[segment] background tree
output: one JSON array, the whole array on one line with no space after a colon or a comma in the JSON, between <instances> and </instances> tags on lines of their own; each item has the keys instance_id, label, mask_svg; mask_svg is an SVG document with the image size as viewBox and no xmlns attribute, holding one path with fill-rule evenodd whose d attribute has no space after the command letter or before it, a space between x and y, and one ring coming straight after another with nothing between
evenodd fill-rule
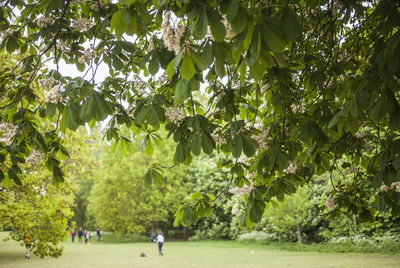
<instances>
[{"instance_id":1,"label":"background tree","mask_svg":"<svg viewBox=\"0 0 400 268\"><path fill-rule=\"evenodd\" d=\"M163 149L157 147L151 157L139 151L129 153L125 155L118 151L112 153L109 147L103 145L99 165L93 174L94 185L90 195L88 208L90 213L101 227L107 230L114 231L119 234L134 234L146 232L155 232L156 226L160 227L160 223L171 221L170 214L175 212L179 204L184 201L184 197L187 191L182 179L183 174L182 169L178 168L171 169L162 176L154 165L150 172L153 174L146 174L146 170L151 166L153 162L166 163L166 157L172 153L172 149L171 144L166 143ZM145 183L152 184L149 188ZM156 180L153 184L149 180Z\"/></svg>"},{"instance_id":2,"label":"background tree","mask_svg":"<svg viewBox=\"0 0 400 268\"><path fill-rule=\"evenodd\" d=\"M261 219L266 205L274 198L283 200L284 196L295 192L299 185L314 183L312 175L342 171L350 166L353 171L352 184L334 184L330 200L333 208L347 210L359 215L362 221L373 221L374 209L380 204L396 216L400 211L397 173L400 169L399 152L399 59L400 55L399 6L398 1L382 0L327 1L305 0L238 1L234 0L200 1L75 1L69 0L23 1L4 1L0 7L1 49L10 54L16 52L29 54L14 67L2 70L0 77L2 136L0 151L2 168L0 178L20 183L20 162L15 159L27 157L35 144L39 144L55 181L63 181L59 160L54 156L60 152L60 135L68 129L74 130L87 123L91 126L110 115L106 139L127 146L117 126L125 125L137 134L147 135L146 148L149 152L158 136L154 134L164 126L177 144L174 156L175 164L190 164L193 155L210 154L216 149L236 159L224 165L232 170L226 185L245 186L248 191L243 197L243 212L241 223L250 226ZM201 216L209 214L210 195L196 195L176 213L176 223L190 224ZM33 121L39 116L55 121L53 131L47 132L47 142ZM60 73L62 61L76 66L84 74L79 77L69 77ZM210 97L207 107L200 104L193 93L200 89L201 83ZM101 81L97 80L96 74L103 63L111 72ZM34 94L36 85L49 92L44 99ZM55 64L54 70L42 70L49 61ZM337 165L344 158L348 167ZM373 207L365 200L374 197ZM237 161L244 154L248 161ZM365 182L372 187L359 188Z\"/></svg>"}]
</instances>

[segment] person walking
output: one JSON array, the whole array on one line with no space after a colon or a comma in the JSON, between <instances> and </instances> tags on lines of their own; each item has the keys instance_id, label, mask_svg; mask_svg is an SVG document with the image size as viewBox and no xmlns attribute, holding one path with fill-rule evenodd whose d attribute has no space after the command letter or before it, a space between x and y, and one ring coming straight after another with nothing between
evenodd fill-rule
<instances>
[{"instance_id":1,"label":"person walking","mask_svg":"<svg viewBox=\"0 0 400 268\"><path fill-rule=\"evenodd\" d=\"M162 248L164 241L164 237L162 232L158 232L160 233L158 234L156 243L157 243L159 251L159 255L162 256L163 256L162 249Z\"/></svg>"},{"instance_id":2,"label":"person walking","mask_svg":"<svg viewBox=\"0 0 400 268\"><path fill-rule=\"evenodd\" d=\"M76 234L75 229L72 229L71 234L71 238L73 243L74 243L74 239Z\"/></svg>"},{"instance_id":3,"label":"person walking","mask_svg":"<svg viewBox=\"0 0 400 268\"><path fill-rule=\"evenodd\" d=\"M81 226L78 231L78 239L81 244L82 242L82 237L83 233L82 228Z\"/></svg>"},{"instance_id":4,"label":"person walking","mask_svg":"<svg viewBox=\"0 0 400 268\"><path fill-rule=\"evenodd\" d=\"M84 241L86 245L88 241L88 233L86 229L85 230L83 234L84 238Z\"/></svg>"},{"instance_id":5,"label":"person walking","mask_svg":"<svg viewBox=\"0 0 400 268\"><path fill-rule=\"evenodd\" d=\"M97 227L96 232L97 238L97 242L100 242L100 239L101 235L99 227Z\"/></svg>"},{"instance_id":6,"label":"person walking","mask_svg":"<svg viewBox=\"0 0 400 268\"><path fill-rule=\"evenodd\" d=\"M30 249L32 245L32 243L31 239L29 235L26 235L24 239L24 243L26 247L26 249L25 258L29 259L30 257Z\"/></svg>"}]
</instances>

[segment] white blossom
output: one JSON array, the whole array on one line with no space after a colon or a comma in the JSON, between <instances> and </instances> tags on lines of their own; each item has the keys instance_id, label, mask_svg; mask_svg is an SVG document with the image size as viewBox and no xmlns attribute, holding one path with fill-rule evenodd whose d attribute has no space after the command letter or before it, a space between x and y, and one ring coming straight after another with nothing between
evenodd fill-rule
<instances>
[{"instance_id":1,"label":"white blossom","mask_svg":"<svg viewBox=\"0 0 400 268\"><path fill-rule=\"evenodd\" d=\"M38 150L32 150L30 156L26 158L26 161L28 164L35 165L40 162L43 161L44 157L44 153Z\"/></svg>"},{"instance_id":2,"label":"white blossom","mask_svg":"<svg viewBox=\"0 0 400 268\"><path fill-rule=\"evenodd\" d=\"M217 144L222 144L226 143L226 140L224 136L221 132L221 130L219 127L215 129L214 130L210 135Z\"/></svg>"},{"instance_id":3,"label":"white blossom","mask_svg":"<svg viewBox=\"0 0 400 268\"><path fill-rule=\"evenodd\" d=\"M163 36L162 34L164 44L168 50L173 51L177 54L179 53L182 47L180 45L180 41L183 35L185 30L183 25L176 26L176 30L171 24L171 13L172 12L168 11L164 13L162 24L162 28Z\"/></svg>"},{"instance_id":4,"label":"white blossom","mask_svg":"<svg viewBox=\"0 0 400 268\"><path fill-rule=\"evenodd\" d=\"M95 25L95 23L89 19L81 18L80 19L74 20L72 22L73 27L76 29L82 30L86 31L87 30L93 26Z\"/></svg>"},{"instance_id":5,"label":"white blossom","mask_svg":"<svg viewBox=\"0 0 400 268\"><path fill-rule=\"evenodd\" d=\"M91 61L94 57L94 52L90 49L86 49L81 57L78 58L78 62L81 63L85 63L89 65Z\"/></svg>"},{"instance_id":6,"label":"white blossom","mask_svg":"<svg viewBox=\"0 0 400 268\"><path fill-rule=\"evenodd\" d=\"M325 205L327 208L332 210L335 209L336 206L335 201L335 196L331 195L329 195L325 203Z\"/></svg>"},{"instance_id":7,"label":"white blossom","mask_svg":"<svg viewBox=\"0 0 400 268\"><path fill-rule=\"evenodd\" d=\"M362 138L366 136L364 135L366 135L364 131L361 130L361 131L356 132L355 135L357 138Z\"/></svg>"},{"instance_id":8,"label":"white blossom","mask_svg":"<svg viewBox=\"0 0 400 268\"><path fill-rule=\"evenodd\" d=\"M183 119L185 114L184 113L184 112L180 110L175 108L170 107L168 108L167 109L165 114L170 120L170 121L177 125L179 125Z\"/></svg>"},{"instance_id":9,"label":"white blossom","mask_svg":"<svg viewBox=\"0 0 400 268\"><path fill-rule=\"evenodd\" d=\"M350 168L343 171L344 176L345 175L354 174L358 172L358 168Z\"/></svg>"},{"instance_id":10,"label":"white blossom","mask_svg":"<svg viewBox=\"0 0 400 268\"><path fill-rule=\"evenodd\" d=\"M57 84L57 80L56 80L52 77L48 77L50 78L46 78L38 80L39 87L40 87L47 90L51 89L51 88Z\"/></svg>"},{"instance_id":11,"label":"white blossom","mask_svg":"<svg viewBox=\"0 0 400 268\"><path fill-rule=\"evenodd\" d=\"M387 185L383 185L380 187L380 191L384 192L388 192L389 188ZM392 185L393 187L393 184Z\"/></svg>"},{"instance_id":12,"label":"white blossom","mask_svg":"<svg viewBox=\"0 0 400 268\"><path fill-rule=\"evenodd\" d=\"M37 24L40 27L45 28L52 24L54 20L52 19L54 18L48 17L42 17L38 19Z\"/></svg>"},{"instance_id":13,"label":"white blossom","mask_svg":"<svg viewBox=\"0 0 400 268\"><path fill-rule=\"evenodd\" d=\"M297 167L296 162L290 161L289 163L289 167L283 170L282 171L287 174L295 174L297 169Z\"/></svg>"},{"instance_id":14,"label":"white blossom","mask_svg":"<svg viewBox=\"0 0 400 268\"><path fill-rule=\"evenodd\" d=\"M242 211L241 210L239 207L239 206L236 202L231 211L232 216L233 215L237 215L241 214Z\"/></svg>"},{"instance_id":15,"label":"white blossom","mask_svg":"<svg viewBox=\"0 0 400 268\"><path fill-rule=\"evenodd\" d=\"M18 128L12 124L7 122L5 123L0 123L0 131L2 134L0 140L0 141L5 143L9 147L12 143L13 138L17 133Z\"/></svg>"},{"instance_id":16,"label":"white blossom","mask_svg":"<svg viewBox=\"0 0 400 268\"><path fill-rule=\"evenodd\" d=\"M139 96L142 96L146 94L146 88L148 88L148 84L144 81L136 74L134 74L133 77L134 82L134 86L136 90L137 91Z\"/></svg>"},{"instance_id":17,"label":"white blossom","mask_svg":"<svg viewBox=\"0 0 400 268\"><path fill-rule=\"evenodd\" d=\"M396 192L400 192L400 181L396 181L398 182L394 182L391 184L391 188L394 189L395 189Z\"/></svg>"},{"instance_id":18,"label":"white blossom","mask_svg":"<svg viewBox=\"0 0 400 268\"><path fill-rule=\"evenodd\" d=\"M245 155L244 154L242 155L238 158L237 162L240 163L248 165L250 160L250 158L249 158Z\"/></svg>"},{"instance_id":19,"label":"white blossom","mask_svg":"<svg viewBox=\"0 0 400 268\"><path fill-rule=\"evenodd\" d=\"M236 187L230 190L231 193L236 195L237 196L244 196L246 194L250 193L254 187L254 185L251 181L251 185L247 185L246 183L243 187L240 187L242 188Z\"/></svg>"},{"instance_id":20,"label":"white blossom","mask_svg":"<svg viewBox=\"0 0 400 268\"><path fill-rule=\"evenodd\" d=\"M104 3L100 0L96 0L96 2L90 5L90 9L96 11L101 11L99 10L104 8Z\"/></svg>"},{"instance_id":21,"label":"white blossom","mask_svg":"<svg viewBox=\"0 0 400 268\"><path fill-rule=\"evenodd\" d=\"M234 37L236 34L232 28L230 23L228 21L226 15L223 15L223 24L225 25L226 31L226 38L230 39Z\"/></svg>"},{"instance_id":22,"label":"white blossom","mask_svg":"<svg viewBox=\"0 0 400 268\"><path fill-rule=\"evenodd\" d=\"M45 98L45 102L53 103L57 103L61 96L59 93L61 88L61 85L56 85L49 91Z\"/></svg>"},{"instance_id":23,"label":"white blossom","mask_svg":"<svg viewBox=\"0 0 400 268\"><path fill-rule=\"evenodd\" d=\"M372 146L371 142L367 142L367 143L363 145L365 146L363 146L365 150L369 151L373 150L373 146Z\"/></svg>"},{"instance_id":24,"label":"white blossom","mask_svg":"<svg viewBox=\"0 0 400 268\"><path fill-rule=\"evenodd\" d=\"M267 149L267 140L270 139L270 134L269 136L270 128L266 127L261 123L263 122L256 122L255 126L260 130L260 134L258 135L253 136L253 138L257 141L258 145L259 145L258 150L263 149Z\"/></svg>"}]
</instances>

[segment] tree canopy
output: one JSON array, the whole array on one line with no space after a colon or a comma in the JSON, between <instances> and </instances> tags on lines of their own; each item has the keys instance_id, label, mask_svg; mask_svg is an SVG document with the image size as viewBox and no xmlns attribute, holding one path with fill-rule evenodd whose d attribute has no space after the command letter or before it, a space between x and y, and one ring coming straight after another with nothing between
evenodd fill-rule
<instances>
[{"instance_id":1,"label":"tree canopy","mask_svg":"<svg viewBox=\"0 0 400 268\"><path fill-rule=\"evenodd\" d=\"M64 132L109 118L105 138L123 148L130 147L130 140L121 134L120 125L126 125L135 135L144 137L143 149L149 153L160 140L159 130L164 127L176 144L173 164L189 164L194 156L218 150L234 159L223 164L231 170L223 190L235 186L242 189L244 206L241 223L249 225L260 220L266 204L275 196L279 201L305 183L314 183L313 175L339 173L344 180L333 182L333 189L327 205L334 210L347 209L369 222L373 220L371 211L376 207L390 210L394 215L399 213L400 130L399 81L400 61L399 2L387 0L276 0L254 1L222 0L152 0L87 1L71 0L7 0L0 3L1 52L8 54L20 54L24 58L12 67L0 70L0 103L1 125L0 159L1 165L0 182L23 184L20 166L35 148L46 153L46 167L52 171L54 183L64 181L60 165L62 156L69 154L60 142ZM208 214L211 195L195 193L191 203L181 208L176 215L176 223L189 224L200 216ZM75 78L63 75L63 64L73 65L83 73ZM53 121L53 130L44 132L38 128L39 116ZM160 178L153 166L145 178L151 182ZM108 74L100 80L95 75L103 65L109 68ZM209 101L205 104L196 95L196 90L206 95ZM372 195L375 201L372 207L367 201ZM47 62L55 65L51 70ZM48 94L40 98L43 90Z\"/></svg>"}]
</instances>

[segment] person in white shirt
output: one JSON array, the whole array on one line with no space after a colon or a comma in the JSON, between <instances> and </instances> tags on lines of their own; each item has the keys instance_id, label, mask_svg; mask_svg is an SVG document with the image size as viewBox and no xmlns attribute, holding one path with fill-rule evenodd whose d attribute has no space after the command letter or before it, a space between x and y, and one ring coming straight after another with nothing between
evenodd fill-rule
<instances>
[{"instance_id":1,"label":"person in white shirt","mask_svg":"<svg viewBox=\"0 0 400 268\"><path fill-rule=\"evenodd\" d=\"M162 247L164 242L164 237L162 232L158 232L160 233L158 234L156 243L157 243L159 251L159 255L161 256L163 255L162 251Z\"/></svg>"}]
</instances>

